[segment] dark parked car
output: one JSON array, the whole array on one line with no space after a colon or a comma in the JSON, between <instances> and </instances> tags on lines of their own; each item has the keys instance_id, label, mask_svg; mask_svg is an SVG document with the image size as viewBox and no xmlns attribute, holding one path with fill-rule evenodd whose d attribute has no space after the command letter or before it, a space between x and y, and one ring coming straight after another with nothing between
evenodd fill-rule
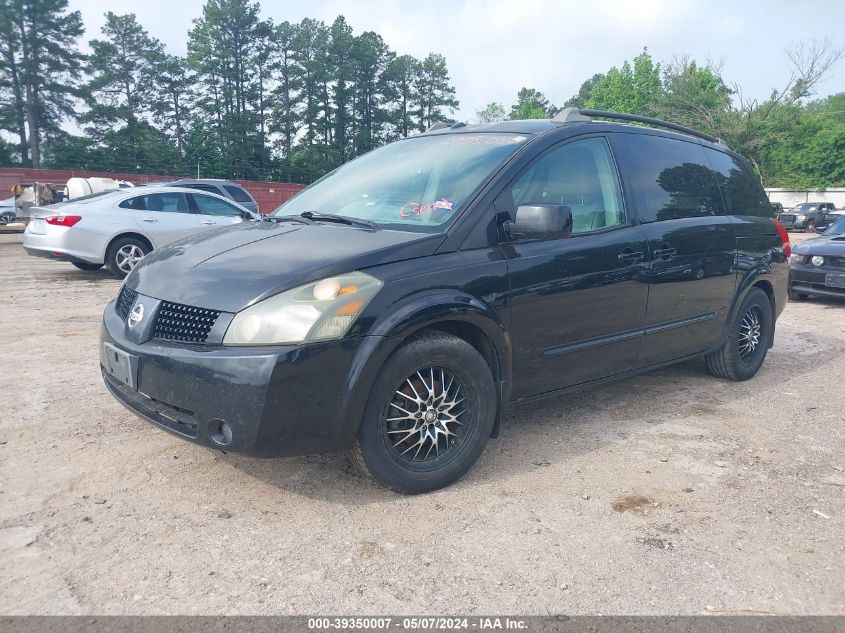
<instances>
[{"instance_id":1,"label":"dark parked car","mask_svg":"<svg viewBox=\"0 0 845 633\"><path fill-rule=\"evenodd\" d=\"M845 298L845 217L841 217L819 237L803 241L794 248L790 261L789 295L794 299L805 299L812 295L819 295Z\"/></svg>"},{"instance_id":2,"label":"dark parked car","mask_svg":"<svg viewBox=\"0 0 845 633\"><path fill-rule=\"evenodd\" d=\"M238 184L228 180L208 179L180 179L177 180L149 183L161 186L166 186L181 187L199 190L217 194L230 199L247 209L255 213L259 213L259 208L257 202L245 188Z\"/></svg>"},{"instance_id":3,"label":"dark parked car","mask_svg":"<svg viewBox=\"0 0 845 633\"><path fill-rule=\"evenodd\" d=\"M714 375L734 381L754 377L772 344L775 322L787 300L789 242L749 164L710 136L652 119L570 108L552 119L477 125L437 125L427 133L389 144L345 165L292 198L263 221L188 238L152 252L130 273L116 300L104 310L100 361L105 382L112 394L134 412L181 437L211 447L269 457L351 449L356 461L378 480L405 494L431 490L453 482L469 469L498 430L505 405L582 388L700 356ZM591 121L592 116L647 122L681 131Z\"/></svg>"},{"instance_id":4,"label":"dark parked car","mask_svg":"<svg viewBox=\"0 0 845 633\"><path fill-rule=\"evenodd\" d=\"M816 227L816 233L823 233L832 225L837 222L840 218L845 217L845 206L843 208L829 212L825 216L823 223Z\"/></svg>"},{"instance_id":5,"label":"dark parked car","mask_svg":"<svg viewBox=\"0 0 845 633\"><path fill-rule=\"evenodd\" d=\"M832 203L808 203L800 204L790 211L778 214L778 220L789 230L800 230L810 232L814 232L817 226L825 225L825 216L829 213L835 211L835 205Z\"/></svg>"}]
</instances>

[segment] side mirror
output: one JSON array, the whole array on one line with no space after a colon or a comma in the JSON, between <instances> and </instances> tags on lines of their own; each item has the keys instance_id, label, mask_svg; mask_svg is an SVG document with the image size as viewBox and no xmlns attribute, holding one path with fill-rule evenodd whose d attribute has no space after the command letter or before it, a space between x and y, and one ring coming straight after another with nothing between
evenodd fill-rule
<instances>
[{"instance_id":1,"label":"side mirror","mask_svg":"<svg viewBox=\"0 0 845 633\"><path fill-rule=\"evenodd\" d=\"M541 204L537 205L522 205L517 208L515 221L507 223L506 228L508 234L511 239L557 239L567 237L572 233L572 216L570 207L562 205Z\"/></svg>"},{"instance_id":2,"label":"side mirror","mask_svg":"<svg viewBox=\"0 0 845 633\"><path fill-rule=\"evenodd\" d=\"M820 234L825 232L826 231L828 227L826 226L824 227L816 227L815 232Z\"/></svg>"}]
</instances>

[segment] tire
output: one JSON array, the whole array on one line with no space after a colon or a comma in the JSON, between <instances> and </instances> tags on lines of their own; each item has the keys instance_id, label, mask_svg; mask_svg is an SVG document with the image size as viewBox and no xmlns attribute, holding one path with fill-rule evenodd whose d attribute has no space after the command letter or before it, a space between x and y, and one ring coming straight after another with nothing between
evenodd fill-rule
<instances>
[{"instance_id":1,"label":"tire","mask_svg":"<svg viewBox=\"0 0 845 633\"><path fill-rule=\"evenodd\" d=\"M106 255L106 266L112 274L119 278L125 277L134 267L141 258L150 252L151 249L148 244L137 238L131 237L123 237L115 239L109 246Z\"/></svg>"},{"instance_id":2,"label":"tire","mask_svg":"<svg viewBox=\"0 0 845 633\"><path fill-rule=\"evenodd\" d=\"M456 481L466 473L481 455L494 426L498 401L492 372L484 359L467 341L445 333L433 332L409 340L390 357L381 370L371 392L352 451L353 462L364 472L388 487L403 494L416 494L439 489Z\"/></svg>"},{"instance_id":3,"label":"tire","mask_svg":"<svg viewBox=\"0 0 845 633\"><path fill-rule=\"evenodd\" d=\"M0 214L0 226L5 226L13 222L15 218L15 214L7 212Z\"/></svg>"},{"instance_id":4,"label":"tire","mask_svg":"<svg viewBox=\"0 0 845 633\"><path fill-rule=\"evenodd\" d=\"M92 271L99 270L104 265L100 264L97 264L85 262L79 262L73 261L75 262L71 262L75 267L81 270L86 271Z\"/></svg>"},{"instance_id":5,"label":"tire","mask_svg":"<svg viewBox=\"0 0 845 633\"><path fill-rule=\"evenodd\" d=\"M807 224L805 231L806 232L810 233L814 233L816 228L816 224L812 221Z\"/></svg>"},{"instance_id":6,"label":"tire","mask_svg":"<svg viewBox=\"0 0 845 633\"><path fill-rule=\"evenodd\" d=\"M732 323L729 337L723 347L707 356L706 361L709 372L716 377L736 381L748 380L756 374L764 361L774 333L774 323L771 304L765 292L758 288L752 288L740 306ZM749 330L753 337L756 328L757 333L753 341L749 340Z\"/></svg>"}]
</instances>

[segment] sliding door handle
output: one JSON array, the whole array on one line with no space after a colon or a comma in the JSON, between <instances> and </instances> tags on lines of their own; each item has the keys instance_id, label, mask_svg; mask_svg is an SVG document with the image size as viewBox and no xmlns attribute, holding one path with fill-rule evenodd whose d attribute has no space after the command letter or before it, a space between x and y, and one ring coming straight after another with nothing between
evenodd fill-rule
<instances>
[{"instance_id":1,"label":"sliding door handle","mask_svg":"<svg viewBox=\"0 0 845 633\"><path fill-rule=\"evenodd\" d=\"M675 248L667 247L653 250L653 257L667 260L671 259L675 255L677 254L677 250Z\"/></svg>"},{"instance_id":2,"label":"sliding door handle","mask_svg":"<svg viewBox=\"0 0 845 633\"><path fill-rule=\"evenodd\" d=\"M618 255L618 259L626 263L635 263L642 260L644 257L644 252L635 252L630 249L626 249Z\"/></svg>"}]
</instances>

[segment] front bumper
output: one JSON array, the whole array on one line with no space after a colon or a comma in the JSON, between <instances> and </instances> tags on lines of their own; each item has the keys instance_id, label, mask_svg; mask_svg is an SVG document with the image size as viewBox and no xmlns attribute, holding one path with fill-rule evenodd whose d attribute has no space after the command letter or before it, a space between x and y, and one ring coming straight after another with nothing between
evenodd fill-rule
<instances>
[{"instance_id":1,"label":"front bumper","mask_svg":"<svg viewBox=\"0 0 845 633\"><path fill-rule=\"evenodd\" d=\"M359 420L360 396L352 387L356 353L368 337L308 345L253 348L176 344L153 340L136 343L112 302L105 309L101 331L100 361L106 386L115 398L139 416L185 439L213 448L267 457L338 451L350 447ZM136 390L119 382L105 371L104 342L134 356ZM220 422L226 422L232 430L230 442L221 445Z\"/></svg>"},{"instance_id":2,"label":"front bumper","mask_svg":"<svg viewBox=\"0 0 845 633\"><path fill-rule=\"evenodd\" d=\"M794 264L790 266L789 285L790 291L797 294L811 294L835 297L845 298L845 287L831 286L826 283L828 275L845 275L845 269L822 266L818 267L799 264Z\"/></svg>"}]
</instances>

